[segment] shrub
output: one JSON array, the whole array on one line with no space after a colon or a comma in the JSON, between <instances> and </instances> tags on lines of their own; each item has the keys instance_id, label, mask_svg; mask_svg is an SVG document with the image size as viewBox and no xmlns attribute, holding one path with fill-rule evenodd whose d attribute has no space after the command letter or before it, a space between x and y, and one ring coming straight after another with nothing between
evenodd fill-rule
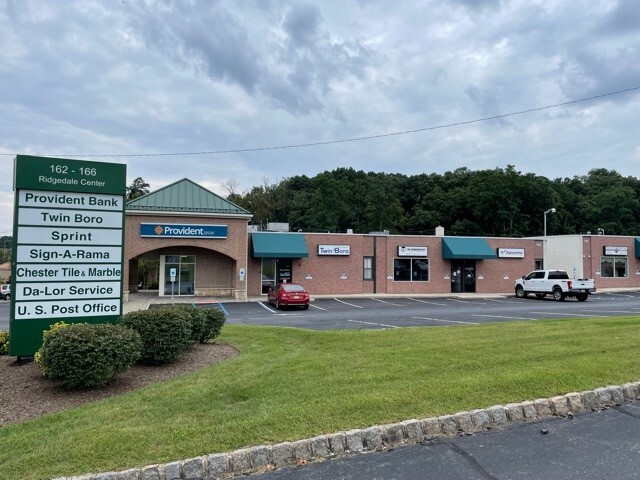
<instances>
[{"instance_id":1,"label":"shrub","mask_svg":"<svg viewBox=\"0 0 640 480\"><path fill-rule=\"evenodd\" d=\"M140 337L136 332L118 325L106 324L71 324L49 330L43 336L43 345L37 353L38 363L46 377L68 389L91 388L105 385L118 374L124 372L139 358L142 347Z\"/></svg>"},{"instance_id":2,"label":"shrub","mask_svg":"<svg viewBox=\"0 0 640 480\"><path fill-rule=\"evenodd\" d=\"M138 332L142 340L142 349L141 362L151 364L162 364L174 361L188 346L191 342L191 322L189 315L173 307L162 307L153 309L131 312L123 316L120 324Z\"/></svg>"},{"instance_id":3,"label":"shrub","mask_svg":"<svg viewBox=\"0 0 640 480\"><path fill-rule=\"evenodd\" d=\"M4 331L0 331L0 355L5 355L8 353L9 341L9 336L8 332Z\"/></svg>"},{"instance_id":4,"label":"shrub","mask_svg":"<svg viewBox=\"0 0 640 480\"><path fill-rule=\"evenodd\" d=\"M197 343L203 334L205 329L206 315L201 308L197 308L189 304L176 304L171 306L161 307L164 309L170 310L173 315L178 315L188 319L191 332L190 339L191 343Z\"/></svg>"},{"instance_id":5,"label":"shrub","mask_svg":"<svg viewBox=\"0 0 640 480\"><path fill-rule=\"evenodd\" d=\"M220 310L216 308L207 308L197 307L187 304L178 304L162 308L175 310L180 315L185 315L189 318L191 329L191 342L205 343L219 335L222 327L226 320L225 314Z\"/></svg>"},{"instance_id":6,"label":"shrub","mask_svg":"<svg viewBox=\"0 0 640 480\"><path fill-rule=\"evenodd\" d=\"M210 340L216 338L220 334L222 327L226 321L226 317L224 312L216 308L203 308L202 311L205 312L205 323L202 334L197 340L201 343L205 343Z\"/></svg>"}]
</instances>

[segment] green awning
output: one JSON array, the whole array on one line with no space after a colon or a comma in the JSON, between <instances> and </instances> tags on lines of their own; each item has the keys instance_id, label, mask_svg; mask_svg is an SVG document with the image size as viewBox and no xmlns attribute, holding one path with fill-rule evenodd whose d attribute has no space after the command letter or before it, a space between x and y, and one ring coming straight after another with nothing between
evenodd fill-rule
<instances>
[{"instance_id":1,"label":"green awning","mask_svg":"<svg viewBox=\"0 0 640 480\"><path fill-rule=\"evenodd\" d=\"M640 258L640 238L635 238L635 254L636 258Z\"/></svg>"},{"instance_id":2,"label":"green awning","mask_svg":"<svg viewBox=\"0 0 640 480\"><path fill-rule=\"evenodd\" d=\"M496 252L492 249L484 238L442 237L442 258L446 260L463 259L493 259L497 258Z\"/></svg>"},{"instance_id":3,"label":"green awning","mask_svg":"<svg viewBox=\"0 0 640 480\"><path fill-rule=\"evenodd\" d=\"M308 258L308 250L304 239L304 235L299 233L283 233L261 232L251 234L252 242L252 253L254 258Z\"/></svg>"}]
</instances>

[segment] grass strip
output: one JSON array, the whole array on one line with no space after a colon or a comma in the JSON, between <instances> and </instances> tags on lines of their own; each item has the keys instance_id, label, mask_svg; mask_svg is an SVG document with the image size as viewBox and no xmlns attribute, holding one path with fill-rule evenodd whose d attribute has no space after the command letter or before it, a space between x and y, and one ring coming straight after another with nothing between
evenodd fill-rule
<instances>
[{"instance_id":1,"label":"grass strip","mask_svg":"<svg viewBox=\"0 0 640 480\"><path fill-rule=\"evenodd\" d=\"M626 317L484 324L477 326L410 328L383 330L315 331L269 327L225 326L219 341L235 345L241 352L241 356L194 373L107 400L0 429L0 479L33 479L131 468L256 445L305 438L320 434L413 418L422 418L633 381L639 378L640 317Z\"/></svg>"}]
</instances>

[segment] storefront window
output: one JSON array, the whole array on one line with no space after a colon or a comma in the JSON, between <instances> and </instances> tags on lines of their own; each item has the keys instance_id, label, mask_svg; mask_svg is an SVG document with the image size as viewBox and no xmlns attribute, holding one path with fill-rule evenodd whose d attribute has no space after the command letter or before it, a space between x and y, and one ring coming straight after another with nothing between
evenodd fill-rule
<instances>
[{"instance_id":1,"label":"storefront window","mask_svg":"<svg viewBox=\"0 0 640 480\"><path fill-rule=\"evenodd\" d=\"M601 262L600 275L603 278L624 278L628 277L627 257L619 257L607 256L601 258Z\"/></svg>"},{"instance_id":2,"label":"storefront window","mask_svg":"<svg viewBox=\"0 0 640 480\"><path fill-rule=\"evenodd\" d=\"M412 259L412 281L429 281L429 264L428 259Z\"/></svg>"},{"instance_id":3,"label":"storefront window","mask_svg":"<svg viewBox=\"0 0 640 480\"><path fill-rule=\"evenodd\" d=\"M429 281L429 260L425 258L398 258L394 260L394 281Z\"/></svg>"},{"instance_id":4,"label":"storefront window","mask_svg":"<svg viewBox=\"0 0 640 480\"><path fill-rule=\"evenodd\" d=\"M363 266L363 276L364 280L372 280L373 278L373 257L364 257Z\"/></svg>"}]
</instances>

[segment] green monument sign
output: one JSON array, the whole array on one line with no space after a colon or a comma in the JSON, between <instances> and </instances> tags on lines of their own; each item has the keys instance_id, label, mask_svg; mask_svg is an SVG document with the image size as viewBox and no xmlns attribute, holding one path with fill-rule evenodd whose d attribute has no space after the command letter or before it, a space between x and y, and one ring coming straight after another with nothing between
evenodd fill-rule
<instances>
[{"instance_id":1,"label":"green monument sign","mask_svg":"<svg viewBox=\"0 0 640 480\"><path fill-rule=\"evenodd\" d=\"M21 357L33 355L42 345L42 332L55 322L92 323L117 322L122 313L122 292L124 217L124 206L126 186L126 165L19 155L15 159L15 196L10 327L10 355Z\"/></svg>"}]
</instances>

